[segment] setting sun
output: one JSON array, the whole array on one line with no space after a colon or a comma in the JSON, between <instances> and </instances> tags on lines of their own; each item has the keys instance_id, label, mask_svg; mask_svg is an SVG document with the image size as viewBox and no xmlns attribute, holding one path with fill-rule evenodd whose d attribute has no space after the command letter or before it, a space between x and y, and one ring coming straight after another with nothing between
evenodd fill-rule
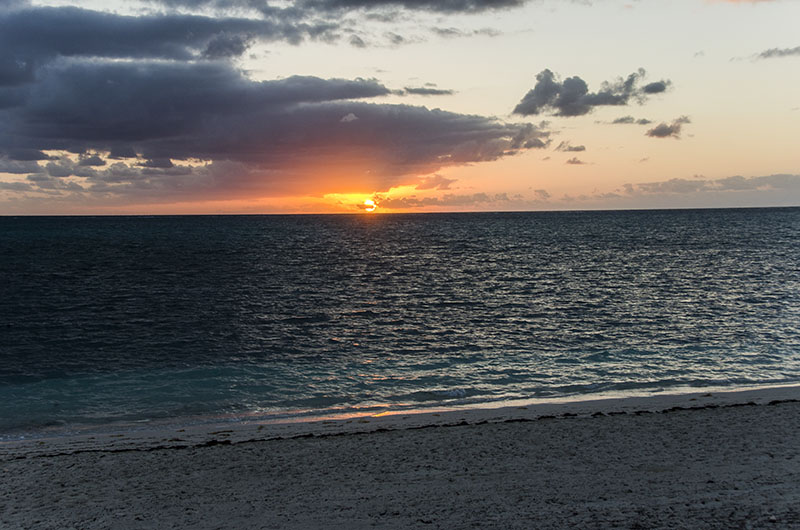
<instances>
[{"instance_id":1,"label":"setting sun","mask_svg":"<svg viewBox=\"0 0 800 530\"><path fill-rule=\"evenodd\" d=\"M377 207L377 206L374 201L370 199L366 199L363 203L365 211L370 212L374 211Z\"/></svg>"}]
</instances>

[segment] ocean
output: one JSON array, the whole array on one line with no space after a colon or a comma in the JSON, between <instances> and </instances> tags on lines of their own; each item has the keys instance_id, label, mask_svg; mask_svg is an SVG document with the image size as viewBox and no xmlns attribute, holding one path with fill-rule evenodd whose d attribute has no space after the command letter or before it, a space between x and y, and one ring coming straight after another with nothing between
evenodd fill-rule
<instances>
[{"instance_id":1,"label":"ocean","mask_svg":"<svg viewBox=\"0 0 800 530\"><path fill-rule=\"evenodd\" d=\"M267 421L329 415L500 404L505 401L619 394L646 394L691 389L800 383L800 208L769 209L376 215L93 217L0 217L0 439L158 425L230 421Z\"/></svg>"}]
</instances>

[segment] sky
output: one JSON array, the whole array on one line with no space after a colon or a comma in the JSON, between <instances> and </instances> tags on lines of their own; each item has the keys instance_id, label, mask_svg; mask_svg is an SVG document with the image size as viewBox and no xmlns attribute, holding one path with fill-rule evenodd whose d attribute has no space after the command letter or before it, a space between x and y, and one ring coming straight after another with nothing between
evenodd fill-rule
<instances>
[{"instance_id":1,"label":"sky","mask_svg":"<svg viewBox=\"0 0 800 530\"><path fill-rule=\"evenodd\" d=\"M46 1L0 0L0 214L216 214L572 210L602 209L800 206L800 32L800 0L240 0Z\"/></svg>"}]
</instances>

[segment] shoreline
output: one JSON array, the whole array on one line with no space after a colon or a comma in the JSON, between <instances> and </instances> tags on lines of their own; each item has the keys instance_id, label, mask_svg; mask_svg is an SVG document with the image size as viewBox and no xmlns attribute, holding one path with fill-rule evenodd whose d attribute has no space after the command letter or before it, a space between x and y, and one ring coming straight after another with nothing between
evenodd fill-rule
<instances>
[{"instance_id":1,"label":"shoreline","mask_svg":"<svg viewBox=\"0 0 800 530\"><path fill-rule=\"evenodd\" d=\"M79 529L225 528L260 529L472 528L523 529L589 528L800 528L800 386L744 391L614 399L483 410L471 410L281 425L246 425L238 429L179 433L180 439L170 439L165 432L128 440L125 436L62 440L53 445L41 440L1 446L0 469L0 528Z\"/></svg>"},{"instance_id":2,"label":"shoreline","mask_svg":"<svg viewBox=\"0 0 800 530\"><path fill-rule=\"evenodd\" d=\"M112 452L196 447L220 444L227 445L304 437L322 437L458 425L479 425L489 423L525 422L561 418L654 413L692 409L731 407L800 401L800 384L734 388L716 387L687 392L668 392L645 395L613 395L577 396L548 399L503 401L501 406L478 406L474 405L404 410L386 410L375 413L344 415L323 415L267 420L250 420L242 419L187 425L167 424L136 429L112 429L71 434L58 434L0 441L0 461L16 458L73 454L84 452Z\"/></svg>"}]
</instances>

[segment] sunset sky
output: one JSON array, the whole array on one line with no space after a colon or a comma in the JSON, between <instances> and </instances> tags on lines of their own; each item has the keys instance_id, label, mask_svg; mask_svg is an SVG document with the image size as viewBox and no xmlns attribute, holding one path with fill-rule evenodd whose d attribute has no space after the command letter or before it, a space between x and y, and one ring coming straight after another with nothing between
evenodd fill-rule
<instances>
[{"instance_id":1,"label":"sunset sky","mask_svg":"<svg viewBox=\"0 0 800 530\"><path fill-rule=\"evenodd\" d=\"M259 0L31 1L0 0L0 214L266 213L606 209L800 205L800 2L793 0L299 0L291 3Z\"/></svg>"}]
</instances>

